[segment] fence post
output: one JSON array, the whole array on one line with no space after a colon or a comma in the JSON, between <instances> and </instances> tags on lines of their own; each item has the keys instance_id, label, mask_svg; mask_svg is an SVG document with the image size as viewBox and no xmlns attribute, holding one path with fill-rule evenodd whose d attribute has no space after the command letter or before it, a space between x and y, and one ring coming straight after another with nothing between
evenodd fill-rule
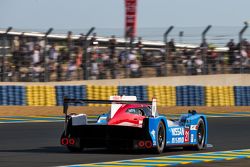
<instances>
[{"instance_id":1,"label":"fence post","mask_svg":"<svg viewBox=\"0 0 250 167\"><path fill-rule=\"evenodd\" d=\"M243 42L242 37L244 33L248 27L248 22L244 22L245 25L244 26L239 33L239 47L240 61L241 66L240 69L240 73L243 73L243 65L242 67L243 63L243 58L241 53L242 45L242 40Z\"/></svg>"},{"instance_id":2,"label":"fence post","mask_svg":"<svg viewBox=\"0 0 250 167\"><path fill-rule=\"evenodd\" d=\"M49 80L48 64L48 54L46 49L47 43L47 37L53 30L53 28L49 28L48 30L44 35L44 54L43 52L44 56L44 82L48 82Z\"/></svg>"},{"instance_id":3,"label":"fence post","mask_svg":"<svg viewBox=\"0 0 250 167\"><path fill-rule=\"evenodd\" d=\"M164 34L163 41L164 39L165 47L165 56L164 60L165 58L164 67L164 76L167 76L167 65L168 61L166 60L168 60L169 52L168 37L169 33L171 32L174 27L175 26L170 26Z\"/></svg>"},{"instance_id":4,"label":"fence post","mask_svg":"<svg viewBox=\"0 0 250 167\"><path fill-rule=\"evenodd\" d=\"M87 49L89 45L87 42L89 40L87 39L90 34L95 30L95 27L92 27L87 33L85 37L84 46L84 50L83 48L84 54L82 61L83 75L84 80L88 80L88 60L87 62L88 56Z\"/></svg>"},{"instance_id":5,"label":"fence post","mask_svg":"<svg viewBox=\"0 0 250 167\"><path fill-rule=\"evenodd\" d=\"M203 46L201 49L202 53L202 59L204 64L202 73L205 74L209 73L208 72L208 66L206 58L207 58L207 49L209 49L205 47L207 46ZM206 39L206 35L208 31L209 31L212 26L210 25L208 25L202 33L202 39L201 44L205 45L204 44Z\"/></svg>"},{"instance_id":6,"label":"fence post","mask_svg":"<svg viewBox=\"0 0 250 167\"><path fill-rule=\"evenodd\" d=\"M132 39L130 38L132 38L131 34L133 30L131 26L130 28L127 29L125 33L124 40L125 38L125 52L127 58L132 50L132 41L131 43ZM125 76L125 78L128 78L129 76L129 69L128 64L125 64L124 70ZM129 44L128 42L129 39Z\"/></svg>"},{"instance_id":7,"label":"fence post","mask_svg":"<svg viewBox=\"0 0 250 167\"><path fill-rule=\"evenodd\" d=\"M1 81L4 82L5 80L5 59L7 51L6 52L7 48L6 49L7 45L7 37L8 31L9 33L12 29L12 27L8 27L8 29L4 32L6 33L2 34L2 45L3 43L2 48L3 53L2 55L2 59L1 64L2 62L1 75Z\"/></svg>"}]
</instances>

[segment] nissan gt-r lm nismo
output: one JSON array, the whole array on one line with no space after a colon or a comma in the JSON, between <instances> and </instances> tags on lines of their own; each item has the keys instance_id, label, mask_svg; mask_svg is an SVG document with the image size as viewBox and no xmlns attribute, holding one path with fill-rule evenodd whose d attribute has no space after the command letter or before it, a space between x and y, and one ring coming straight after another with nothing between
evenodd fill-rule
<instances>
[{"instance_id":1,"label":"nissan gt-r lm nismo","mask_svg":"<svg viewBox=\"0 0 250 167\"><path fill-rule=\"evenodd\" d=\"M61 144L67 147L70 152L78 152L85 148L99 148L104 147L114 149L140 149L149 150L156 153L161 153L165 148L172 147L182 147L185 149L191 149L200 150L205 148L207 144L208 129L206 115L197 114L194 110L180 116L179 120L171 120L162 115L158 114L156 106L156 99L149 101L137 101L135 96L111 96L109 100L99 100L77 99L64 99L65 126L64 131L61 137ZM94 103L111 104L111 109L108 113L100 115L96 123L88 123L86 114L68 114L67 111L70 103Z\"/></svg>"}]
</instances>

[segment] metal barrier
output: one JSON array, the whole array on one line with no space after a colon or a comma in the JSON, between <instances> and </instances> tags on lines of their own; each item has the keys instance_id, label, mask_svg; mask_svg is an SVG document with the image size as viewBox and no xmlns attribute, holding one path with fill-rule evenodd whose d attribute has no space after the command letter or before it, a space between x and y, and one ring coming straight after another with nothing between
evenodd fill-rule
<instances>
[{"instance_id":1,"label":"metal barrier","mask_svg":"<svg viewBox=\"0 0 250 167\"><path fill-rule=\"evenodd\" d=\"M166 39L167 50L163 44L162 48L152 48L135 43L134 50L127 50L126 45L124 46L120 43L116 43L112 46L106 41L105 45L96 40L94 36L86 39L80 39L55 41L47 36L46 33L44 37L30 37L18 36L19 38L12 36L7 36L5 32L0 39L1 49L0 48L1 67L0 75L2 81L42 82L47 81L87 80L96 79L125 78L153 77L168 76L197 75L239 73L250 73L250 61L249 48L245 48L242 42L240 46L245 49L240 52L235 48L234 52L224 51L218 51L213 48L207 48L204 52L204 48L178 48L173 51L168 44Z\"/></svg>"}]
</instances>

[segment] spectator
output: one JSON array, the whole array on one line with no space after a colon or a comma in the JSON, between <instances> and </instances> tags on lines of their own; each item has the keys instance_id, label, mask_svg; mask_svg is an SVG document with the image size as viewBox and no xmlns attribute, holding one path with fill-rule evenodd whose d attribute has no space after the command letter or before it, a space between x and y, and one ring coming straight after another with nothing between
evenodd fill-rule
<instances>
[{"instance_id":1,"label":"spectator","mask_svg":"<svg viewBox=\"0 0 250 167\"><path fill-rule=\"evenodd\" d=\"M103 64L102 62L102 64L98 64L99 74L98 79L106 79L107 77L106 70Z\"/></svg>"},{"instance_id":2,"label":"spectator","mask_svg":"<svg viewBox=\"0 0 250 167\"><path fill-rule=\"evenodd\" d=\"M129 52L126 50L124 50L120 52L119 56L118 61L123 70L124 76L125 78L129 77L129 65L128 61L129 62L128 58L129 56Z\"/></svg>"},{"instance_id":3,"label":"spectator","mask_svg":"<svg viewBox=\"0 0 250 167\"><path fill-rule=\"evenodd\" d=\"M63 69L61 63L59 62L60 63L56 63L56 71L57 81L62 81L62 77Z\"/></svg>"},{"instance_id":4,"label":"spectator","mask_svg":"<svg viewBox=\"0 0 250 167\"><path fill-rule=\"evenodd\" d=\"M224 52L218 52L213 48L209 49L208 44L205 40L201 42L199 49L184 48L182 49L176 49L174 39L168 42L168 50L159 48L150 48L150 50L143 50L144 46L141 37L139 37L135 47L130 50L125 48L118 53L117 40L115 36L113 36L101 47L98 46L98 42L96 37L96 33L94 33L90 41L88 41L91 47L87 47L87 73L94 79L117 78L119 74L123 74L128 77L138 77L142 75L141 71L146 68L151 70L155 70L157 76L163 76L168 69L168 67L172 67L171 71L167 72L171 75L177 75L181 74L196 75L203 73L224 73L231 72L236 73L243 72L250 73L250 64L250 45L247 39L243 39L237 46L232 38L226 45L228 47L228 51ZM53 72L57 72L57 81L65 80L64 76L68 79L72 79L74 73L77 68L77 78L80 79L83 72L82 66L83 52L82 48L86 43L86 37L82 34L75 44L72 36L72 32L69 31L65 44L61 43L60 46L61 50L57 51L58 46L54 42L58 42L57 39L53 39L52 47L45 46L44 38L28 37L25 35L14 37L11 43L10 49L12 56L6 55L7 65L6 63L5 72L9 74L5 80L15 80L30 81L29 77L34 75L36 80L40 81L44 74L44 53L46 47L46 49L49 60L48 65L49 72L53 77ZM232 69L223 71L224 66L226 70L229 65ZM166 57L169 60L165 61ZM168 54L164 53L168 51Z\"/></svg>"},{"instance_id":5,"label":"spectator","mask_svg":"<svg viewBox=\"0 0 250 167\"><path fill-rule=\"evenodd\" d=\"M198 55L193 58L195 59L194 62L195 72L193 72L197 75L201 75L202 74L203 64L204 64L202 59L200 55Z\"/></svg>"},{"instance_id":6,"label":"spectator","mask_svg":"<svg viewBox=\"0 0 250 167\"><path fill-rule=\"evenodd\" d=\"M154 56L155 60L154 58L154 64L156 71L156 76L158 77L163 76L163 70L164 62L162 61L162 57L160 56Z\"/></svg>"},{"instance_id":7,"label":"spectator","mask_svg":"<svg viewBox=\"0 0 250 167\"><path fill-rule=\"evenodd\" d=\"M110 40L109 41L109 46L108 47L110 51L110 57L113 58L114 58L115 54L116 45L117 43L114 35L112 35Z\"/></svg>"},{"instance_id":8,"label":"spectator","mask_svg":"<svg viewBox=\"0 0 250 167\"><path fill-rule=\"evenodd\" d=\"M142 42L142 38L140 37L139 36L138 41L136 45L136 47L137 47L140 58L142 57L143 53L143 48L144 46Z\"/></svg>"},{"instance_id":9,"label":"spectator","mask_svg":"<svg viewBox=\"0 0 250 167\"><path fill-rule=\"evenodd\" d=\"M79 81L80 79L80 72L82 68L82 63L83 51L81 47L78 47L77 50L76 55L76 59L77 73L77 77Z\"/></svg>"},{"instance_id":10,"label":"spectator","mask_svg":"<svg viewBox=\"0 0 250 167\"><path fill-rule=\"evenodd\" d=\"M241 56L239 51L237 52L236 53L235 60L233 64L232 65L232 73L240 73L241 72L242 64Z\"/></svg>"},{"instance_id":11,"label":"spectator","mask_svg":"<svg viewBox=\"0 0 250 167\"><path fill-rule=\"evenodd\" d=\"M66 74L66 80L72 80L72 74L74 74L77 68L76 69L76 64L74 60L70 60L70 62L68 64Z\"/></svg>"},{"instance_id":12,"label":"spectator","mask_svg":"<svg viewBox=\"0 0 250 167\"><path fill-rule=\"evenodd\" d=\"M175 50L176 52L176 48L175 44L174 39L171 39L169 43L168 41L169 53L171 54L169 55L174 54Z\"/></svg>"},{"instance_id":13,"label":"spectator","mask_svg":"<svg viewBox=\"0 0 250 167\"><path fill-rule=\"evenodd\" d=\"M41 56L42 55L43 55L45 47L46 47L45 44L45 39L44 38L40 38L37 44L40 48L39 48Z\"/></svg>"},{"instance_id":14,"label":"spectator","mask_svg":"<svg viewBox=\"0 0 250 167\"><path fill-rule=\"evenodd\" d=\"M33 72L32 76L32 80L35 82L41 82L43 79L44 69L41 65L40 63L35 63L34 65L33 63L32 74ZM23 78L26 74L27 76L27 71L25 70L23 70Z\"/></svg>"},{"instance_id":15,"label":"spectator","mask_svg":"<svg viewBox=\"0 0 250 167\"><path fill-rule=\"evenodd\" d=\"M128 56L128 61L132 61L137 59L136 52L137 51L132 50Z\"/></svg>"},{"instance_id":16,"label":"spectator","mask_svg":"<svg viewBox=\"0 0 250 167\"><path fill-rule=\"evenodd\" d=\"M13 67L11 63L7 61L5 61L5 68L4 81L13 81L13 75L14 71Z\"/></svg>"},{"instance_id":17,"label":"spectator","mask_svg":"<svg viewBox=\"0 0 250 167\"><path fill-rule=\"evenodd\" d=\"M216 73L217 69L216 64L217 66L217 58L218 56L213 47L209 53L208 51L207 60L208 67L207 65L208 69L208 73L210 70L210 68L212 72L215 73Z\"/></svg>"},{"instance_id":18,"label":"spectator","mask_svg":"<svg viewBox=\"0 0 250 167\"><path fill-rule=\"evenodd\" d=\"M140 65L138 61L134 60L133 59L130 63L130 67L129 65L130 71L130 77L132 78L136 78L141 76L140 67Z\"/></svg>"},{"instance_id":19,"label":"spectator","mask_svg":"<svg viewBox=\"0 0 250 167\"><path fill-rule=\"evenodd\" d=\"M231 65L234 63L235 59L235 53L234 55L236 47L233 39L231 39L227 44L226 46L228 47L228 64Z\"/></svg>"},{"instance_id":20,"label":"spectator","mask_svg":"<svg viewBox=\"0 0 250 167\"><path fill-rule=\"evenodd\" d=\"M183 60L183 64L185 65L186 71L186 75L195 75L196 73L195 67L195 63L194 59L195 61L194 57L195 58L194 54L195 54L193 50L189 50L185 49L183 52L183 53L185 57Z\"/></svg>"},{"instance_id":21,"label":"spectator","mask_svg":"<svg viewBox=\"0 0 250 167\"><path fill-rule=\"evenodd\" d=\"M177 58L175 54L176 50L174 39L171 39L169 43L168 41L168 52L169 60L172 66L172 71L177 71L177 63L176 65L177 61Z\"/></svg>"},{"instance_id":22,"label":"spectator","mask_svg":"<svg viewBox=\"0 0 250 167\"><path fill-rule=\"evenodd\" d=\"M204 66L203 67L204 69L203 70L204 74L208 74L208 59L207 61L208 57L207 54L208 56L208 47L209 47L207 42L206 39L203 39L202 43L200 45L201 54L202 58L201 56L203 63L204 61Z\"/></svg>"},{"instance_id":23,"label":"spectator","mask_svg":"<svg viewBox=\"0 0 250 167\"><path fill-rule=\"evenodd\" d=\"M67 47L69 51L72 51L73 49L73 43L72 34L73 36L72 31L68 31L67 38Z\"/></svg>"},{"instance_id":24,"label":"spectator","mask_svg":"<svg viewBox=\"0 0 250 167\"><path fill-rule=\"evenodd\" d=\"M49 58L50 62L56 62L57 61L58 53L56 49L56 45L54 42L49 50Z\"/></svg>"},{"instance_id":25,"label":"spectator","mask_svg":"<svg viewBox=\"0 0 250 167\"><path fill-rule=\"evenodd\" d=\"M99 71L98 63L97 63L95 59L94 58L91 62L91 79L95 80L98 79Z\"/></svg>"},{"instance_id":26,"label":"spectator","mask_svg":"<svg viewBox=\"0 0 250 167\"><path fill-rule=\"evenodd\" d=\"M28 47L27 43L27 39L24 37L22 37L20 41L20 45L19 56L19 60L18 58L19 62L19 65L22 66L23 66L23 64L27 59L29 55Z\"/></svg>"},{"instance_id":27,"label":"spectator","mask_svg":"<svg viewBox=\"0 0 250 167\"><path fill-rule=\"evenodd\" d=\"M35 64L40 63L41 59L40 61L40 47L37 45L35 45L34 50L32 56L32 64Z\"/></svg>"},{"instance_id":28,"label":"spectator","mask_svg":"<svg viewBox=\"0 0 250 167\"><path fill-rule=\"evenodd\" d=\"M19 71L20 64L19 61L20 63L19 55L20 57L19 53L20 49L20 44L19 37L17 36L15 36L14 39L11 44L11 49L13 57L13 62L15 66L15 70L16 72Z\"/></svg>"},{"instance_id":29,"label":"spectator","mask_svg":"<svg viewBox=\"0 0 250 167\"><path fill-rule=\"evenodd\" d=\"M26 44L27 44L28 51L31 53L34 49L35 43L33 39L34 38L28 38L28 40Z\"/></svg>"},{"instance_id":30,"label":"spectator","mask_svg":"<svg viewBox=\"0 0 250 167\"><path fill-rule=\"evenodd\" d=\"M60 60L57 61L63 63L65 62L68 62L70 58L69 54L66 52L65 48L61 48L59 51L59 54Z\"/></svg>"}]
</instances>

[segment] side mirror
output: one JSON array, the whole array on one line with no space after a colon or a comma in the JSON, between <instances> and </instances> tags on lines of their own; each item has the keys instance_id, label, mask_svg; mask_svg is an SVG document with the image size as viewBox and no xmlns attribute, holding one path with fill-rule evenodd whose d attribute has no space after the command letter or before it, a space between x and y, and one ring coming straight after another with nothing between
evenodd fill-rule
<instances>
[{"instance_id":1,"label":"side mirror","mask_svg":"<svg viewBox=\"0 0 250 167\"><path fill-rule=\"evenodd\" d=\"M197 114L196 110L189 110L188 113L192 115L193 115Z\"/></svg>"}]
</instances>

